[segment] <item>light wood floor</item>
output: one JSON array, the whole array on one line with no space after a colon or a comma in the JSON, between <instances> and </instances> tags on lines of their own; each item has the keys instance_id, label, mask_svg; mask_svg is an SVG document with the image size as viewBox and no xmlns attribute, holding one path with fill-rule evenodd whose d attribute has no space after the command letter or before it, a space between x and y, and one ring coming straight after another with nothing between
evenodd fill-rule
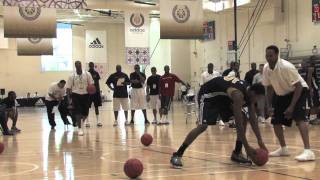
<instances>
[{"instance_id":1,"label":"light wood floor","mask_svg":"<svg viewBox=\"0 0 320 180\"><path fill-rule=\"evenodd\" d=\"M249 167L234 164L229 159L236 138L235 131L226 127L212 126L195 141L185 153L184 162L184 168L180 170L172 169L169 164L169 160L173 151L179 147L186 135L195 125L195 118L186 125L183 104L175 103L174 112L169 115L173 122L170 126L154 126L144 127L141 112L139 112L136 119L137 123L134 127L113 127L113 114L111 108L111 103L105 103L102 109L101 116L104 126L100 128L92 127L85 130L85 136L79 138L71 126L66 132L61 120L56 114L57 126L56 131L50 131L44 108L20 109L20 115L18 126L23 132L13 137L0 136L0 142L5 143L6 151L0 155L0 180L13 180L68 179L128 179L123 172L123 164L129 158L138 158L144 163L144 171L140 179L195 179L199 180L208 179L226 179L231 180L256 179L260 180L269 179L277 179L281 180L292 179L320 179L320 152L320 126L310 126L310 132L311 144L318 158L315 162L299 163L294 160L294 156L302 152L302 143L297 127L286 128L285 133L291 156L282 158L271 158L267 165L260 167L253 166ZM261 125L263 137L270 151L278 147L271 125ZM143 147L140 142L140 136L145 132L152 134L154 138L153 144L149 147ZM253 133L249 130L248 135L251 144L257 147ZM94 112L90 111L91 125L94 125ZM152 120L150 111L148 119ZM124 115L120 118L123 122Z\"/></svg>"}]
</instances>

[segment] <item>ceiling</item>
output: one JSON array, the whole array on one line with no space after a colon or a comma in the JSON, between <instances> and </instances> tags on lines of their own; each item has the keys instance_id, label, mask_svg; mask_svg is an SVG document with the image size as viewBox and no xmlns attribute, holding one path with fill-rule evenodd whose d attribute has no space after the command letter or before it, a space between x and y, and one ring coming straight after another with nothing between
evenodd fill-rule
<instances>
[{"instance_id":1,"label":"ceiling","mask_svg":"<svg viewBox=\"0 0 320 180\"><path fill-rule=\"evenodd\" d=\"M124 19L124 12L128 10L132 10L136 9L148 11L153 17L159 17L159 0L137 0L143 3L136 3L135 0L87 0L88 9L77 10L65 9L57 9L57 21L68 23L78 24L82 24L90 22L91 23L123 23ZM209 1L222 1L220 0L203 0L205 4ZM3 7L0 7L0 15L2 15ZM156 5L142 4L144 3L152 3ZM221 0L224 1L232 1L230 0ZM250 1L254 2L257 0L252 0ZM246 1L244 0L237 0L240 1Z\"/></svg>"}]
</instances>

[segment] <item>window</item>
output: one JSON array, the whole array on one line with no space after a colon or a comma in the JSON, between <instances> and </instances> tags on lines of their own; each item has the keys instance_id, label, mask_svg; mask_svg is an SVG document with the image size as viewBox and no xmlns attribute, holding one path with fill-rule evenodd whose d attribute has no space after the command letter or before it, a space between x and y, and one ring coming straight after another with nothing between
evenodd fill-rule
<instances>
[{"instance_id":1,"label":"window","mask_svg":"<svg viewBox=\"0 0 320 180\"><path fill-rule=\"evenodd\" d=\"M72 71L73 66L72 55L72 25L68 24L57 23L57 38L52 39L53 47L53 55L51 56L41 56L41 70L42 72L55 71L55 72L60 71Z\"/></svg>"}]
</instances>

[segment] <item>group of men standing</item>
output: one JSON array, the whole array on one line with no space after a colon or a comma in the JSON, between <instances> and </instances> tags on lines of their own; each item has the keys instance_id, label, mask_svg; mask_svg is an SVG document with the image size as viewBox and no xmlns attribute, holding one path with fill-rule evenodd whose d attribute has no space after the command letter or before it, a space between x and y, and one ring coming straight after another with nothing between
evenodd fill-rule
<instances>
[{"instance_id":1,"label":"group of men standing","mask_svg":"<svg viewBox=\"0 0 320 180\"><path fill-rule=\"evenodd\" d=\"M114 126L118 126L118 115L120 110L123 109L125 116L125 125L133 125L135 122L135 110L142 110L144 117L144 121L147 126L150 123L147 117L147 102L149 102L150 109L152 109L154 117L153 124L169 124L168 117L168 113L175 91L175 83L178 82L186 85L174 74L170 73L169 65L164 67L165 74L162 76L158 75L155 67L151 68L152 75L147 79L145 74L140 69L139 65L134 65L134 72L130 74L130 77L122 71L121 65L116 65L116 72L109 76L106 82L107 86L113 91L113 107L115 119ZM45 102L47 109L48 118L51 129L55 129L56 124L54 118L54 107L58 107L61 117L65 125L71 124L68 120L67 116L71 117L73 126L78 127L78 133L81 137L84 133L82 129L84 122L86 122L86 126L90 127L88 116L91 105L94 104L96 117L97 126L101 128L102 124L99 118L99 108L102 104L101 100L100 87L99 83L100 77L99 73L94 70L94 63L90 62L89 65L89 71L83 71L82 66L80 61L75 61L75 67L76 71L69 77L67 81L63 80L51 84L48 91ZM87 87L93 84L96 89L96 93L89 95ZM128 120L128 110L131 109L131 121ZM157 119L157 112L159 108L160 120ZM129 97L128 85L132 88Z\"/></svg>"},{"instance_id":2,"label":"group of men standing","mask_svg":"<svg viewBox=\"0 0 320 180\"><path fill-rule=\"evenodd\" d=\"M170 69L168 65L164 67L165 74L161 76L157 74L157 69L154 67L151 68L152 75L147 79L145 74L140 71L140 66L135 64L134 68L134 72L130 74L130 78L126 74L122 72L120 65L117 65L115 73L111 74L108 78L106 83L109 88L113 91L113 103L114 113L115 117L114 126L118 126L118 113L121 108L124 110L126 120L125 125L134 124L134 119L135 111L141 109L144 115L145 124L150 124L148 120L146 111L147 107L147 102L149 102L150 109L152 109L154 118L152 124L169 124L168 117L167 117L174 94L175 90L175 82L181 83L185 85L185 83L178 78L175 74L170 73ZM132 89L130 95L130 109L129 106L129 98L128 87L130 84ZM131 109L131 122L128 121L128 110ZM159 109L160 119L158 122L157 115L157 111Z\"/></svg>"}]
</instances>

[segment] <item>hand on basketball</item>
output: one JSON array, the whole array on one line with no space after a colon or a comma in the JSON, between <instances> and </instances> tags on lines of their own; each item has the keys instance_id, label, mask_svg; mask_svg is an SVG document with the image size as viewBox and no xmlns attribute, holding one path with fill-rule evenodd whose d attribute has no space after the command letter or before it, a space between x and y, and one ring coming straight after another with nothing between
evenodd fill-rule
<instances>
[{"instance_id":1,"label":"hand on basketball","mask_svg":"<svg viewBox=\"0 0 320 180\"><path fill-rule=\"evenodd\" d=\"M290 106L289 106L284 113L286 119L287 117L288 119L292 117L293 112L294 108Z\"/></svg>"},{"instance_id":2,"label":"hand on basketball","mask_svg":"<svg viewBox=\"0 0 320 180\"><path fill-rule=\"evenodd\" d=\"M256 154L256 150L250 146L249 145L246 149L246 152L249 157L253 159L255 158Z\"/></svg>"}]
</instances>

